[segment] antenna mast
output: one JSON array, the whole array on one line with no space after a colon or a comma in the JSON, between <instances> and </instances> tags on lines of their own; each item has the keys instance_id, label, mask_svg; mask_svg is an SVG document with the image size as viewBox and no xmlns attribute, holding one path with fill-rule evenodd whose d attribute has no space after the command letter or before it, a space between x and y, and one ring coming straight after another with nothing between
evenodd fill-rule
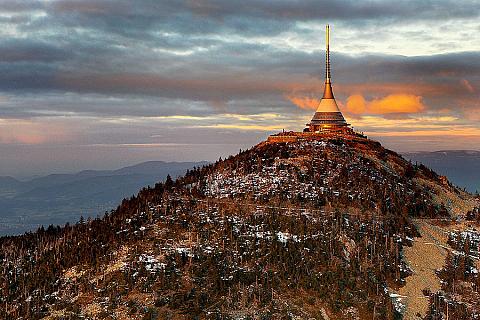
<instances>
[{"instance_id":1,"label":"antenna mast","mask_svg":"<svg viewBox=\"0 0 480 320\"><path fill-rule=\"evenodd\" d=\"M323 99L334 99L333 91L331 85L331 79L330 58L329 44L330 34L330 28L328 24L326 26L326 59L325 80L325 86L324 90Z\"/></svg>"},{"instance_id":2,"label":"antenna mast","mask_svg":"<svg viewBox=\"0 0 480 320\"><path fill-rule=\"evenodd\" d=\"M326 76L325 83L331 83L331 78L330 61L329 42L329 37L330 39L329 33L330 35L330 29L328 23L326 26Z\"/></svg>"}]
</instances>

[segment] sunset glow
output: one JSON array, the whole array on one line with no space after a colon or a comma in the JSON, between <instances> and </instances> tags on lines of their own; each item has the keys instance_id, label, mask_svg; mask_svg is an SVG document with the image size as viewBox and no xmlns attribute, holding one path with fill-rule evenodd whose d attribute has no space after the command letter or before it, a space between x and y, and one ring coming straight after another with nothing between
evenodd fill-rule
<instances>
[{"instance_id":1,"label":"sunset glow","mask_svg":"<svg viewBox=\"0 0 480 320\"><path fill-rule=\"evenodd\" d=\"M231 3L190 2L174 5L145 1L53 1L3 1L0 5L1 26L0 67L0 151L4 156L0 161L0 175L53 171L56 167L76 169L93 165L109 167L111 163L128 164L139 159L212 160L236 150L254 145L272 133L283 130L301 130L312 115L322 97L324 70L324 25L329 22L332 27L333 88L336 100L347 121L356 129L399 151L480 148L480 80L479 3L468 1L457 7L446 1L421 5L416 2L399 3L394 8L378 1L361 6L354 1L341 2L333 12L324 12L321 2L304 4L248 2L239 7ZM67 150L86 147L99 152L82 153L73 167L68 162ZM148 146L152 151L141 154L135 146ZM22 163L27 146L30 161ZM424 144L413 143L404 137L413 137ZM46 153L59 162L46 162ZM134 149L125 154L125 145ZM106 153L100 146L111 146ZM34 169L31 159L39 160Z\"/></svg>"}]
</instances>

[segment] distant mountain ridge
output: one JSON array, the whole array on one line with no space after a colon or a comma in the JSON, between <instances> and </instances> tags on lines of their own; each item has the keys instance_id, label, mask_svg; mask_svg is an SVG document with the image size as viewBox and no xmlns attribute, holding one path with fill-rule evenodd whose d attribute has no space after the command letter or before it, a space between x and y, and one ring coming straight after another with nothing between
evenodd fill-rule
<instances>
[{"instance_id":1,"label":"distant mountain ridge","mask_svg":"<svg viewBox=\"0 0 480 320\"><path fill-rule=\"evenodd\" d=\"M407 158L414 162L420 162L439 173L448 177L450 181L463 188L464 187L470 192L480 191L480 151L474 150L439 150L441 151L427 152L411 152L402 154Z\"/></svg>"},{"instance_id":2,"label":"distant mountain ridge","mask_svg":"<svg viewBox=\"0 0 480 320\"><path fill-rule=\"evenodd\" d=\"M173 178L182 175L189 169L207 164L207 162L177 162L150 161L114 170L86 170L71 174L52 174L22 182L12 177L0 177L0 235L19 233L34 229L39 225L58 224L77 221L80 216L97 216L107 210L113 209L115 205L125 197L130 197L143 187L152 186L157 182L164 180L169 173Z\"/></svg>"}]
</instances>

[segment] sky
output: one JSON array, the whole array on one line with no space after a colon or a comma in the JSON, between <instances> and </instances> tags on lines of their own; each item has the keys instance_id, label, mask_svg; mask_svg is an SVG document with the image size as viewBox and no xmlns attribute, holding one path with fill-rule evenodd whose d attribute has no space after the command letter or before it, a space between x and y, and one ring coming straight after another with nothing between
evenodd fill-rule
<instances>
[{"instance_id":1,"label":"sky","mask_svg":"<svg viewBox=\"0 0 480 320\"><path fill-rule=\"evenodd\" d=\"M323 91L326 23L331 25L331 52L333 87L337 101L348 122L356 129L396 151L463 149L480 149L480 1L431 1L293 1L135 0L83 0L1 0L0 5L0 175L26 176L56 172L113 168L148 160L180 161L215 160L251 146L282 129L301 131L312 116Z\"/></svg>"}]
</instances>

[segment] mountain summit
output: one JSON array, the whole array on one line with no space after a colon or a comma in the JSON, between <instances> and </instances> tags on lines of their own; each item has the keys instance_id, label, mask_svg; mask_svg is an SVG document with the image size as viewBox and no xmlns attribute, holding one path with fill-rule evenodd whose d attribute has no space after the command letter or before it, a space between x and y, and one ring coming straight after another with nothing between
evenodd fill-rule
<instances>
[{"instance_id":1,"label":"mountain summit","mask_svg":"<svg viewBox=\"0 0 480 320\"><path fill-rule=\"evenodd\" d=\"M406 310L396 292L405 286L412 271L403 256L419 234L415 221L430 218L447 220L467 213L475 215L473 197L450 184L448 180L422 165L417 166L372 140L360 137L325 136L317 139L278 143L263 142L250 149L210 165L192 169L175 181L171 179L140 191L137 196L124 200L117 209L100 218L62 227L50 227L20 236L1 238L0 318L22 319L382 319L397 319ZM458 305L450 304L450 314L469 311ZM430 308L429 315L437 312Z\"/></svg>"}]
</instances>

